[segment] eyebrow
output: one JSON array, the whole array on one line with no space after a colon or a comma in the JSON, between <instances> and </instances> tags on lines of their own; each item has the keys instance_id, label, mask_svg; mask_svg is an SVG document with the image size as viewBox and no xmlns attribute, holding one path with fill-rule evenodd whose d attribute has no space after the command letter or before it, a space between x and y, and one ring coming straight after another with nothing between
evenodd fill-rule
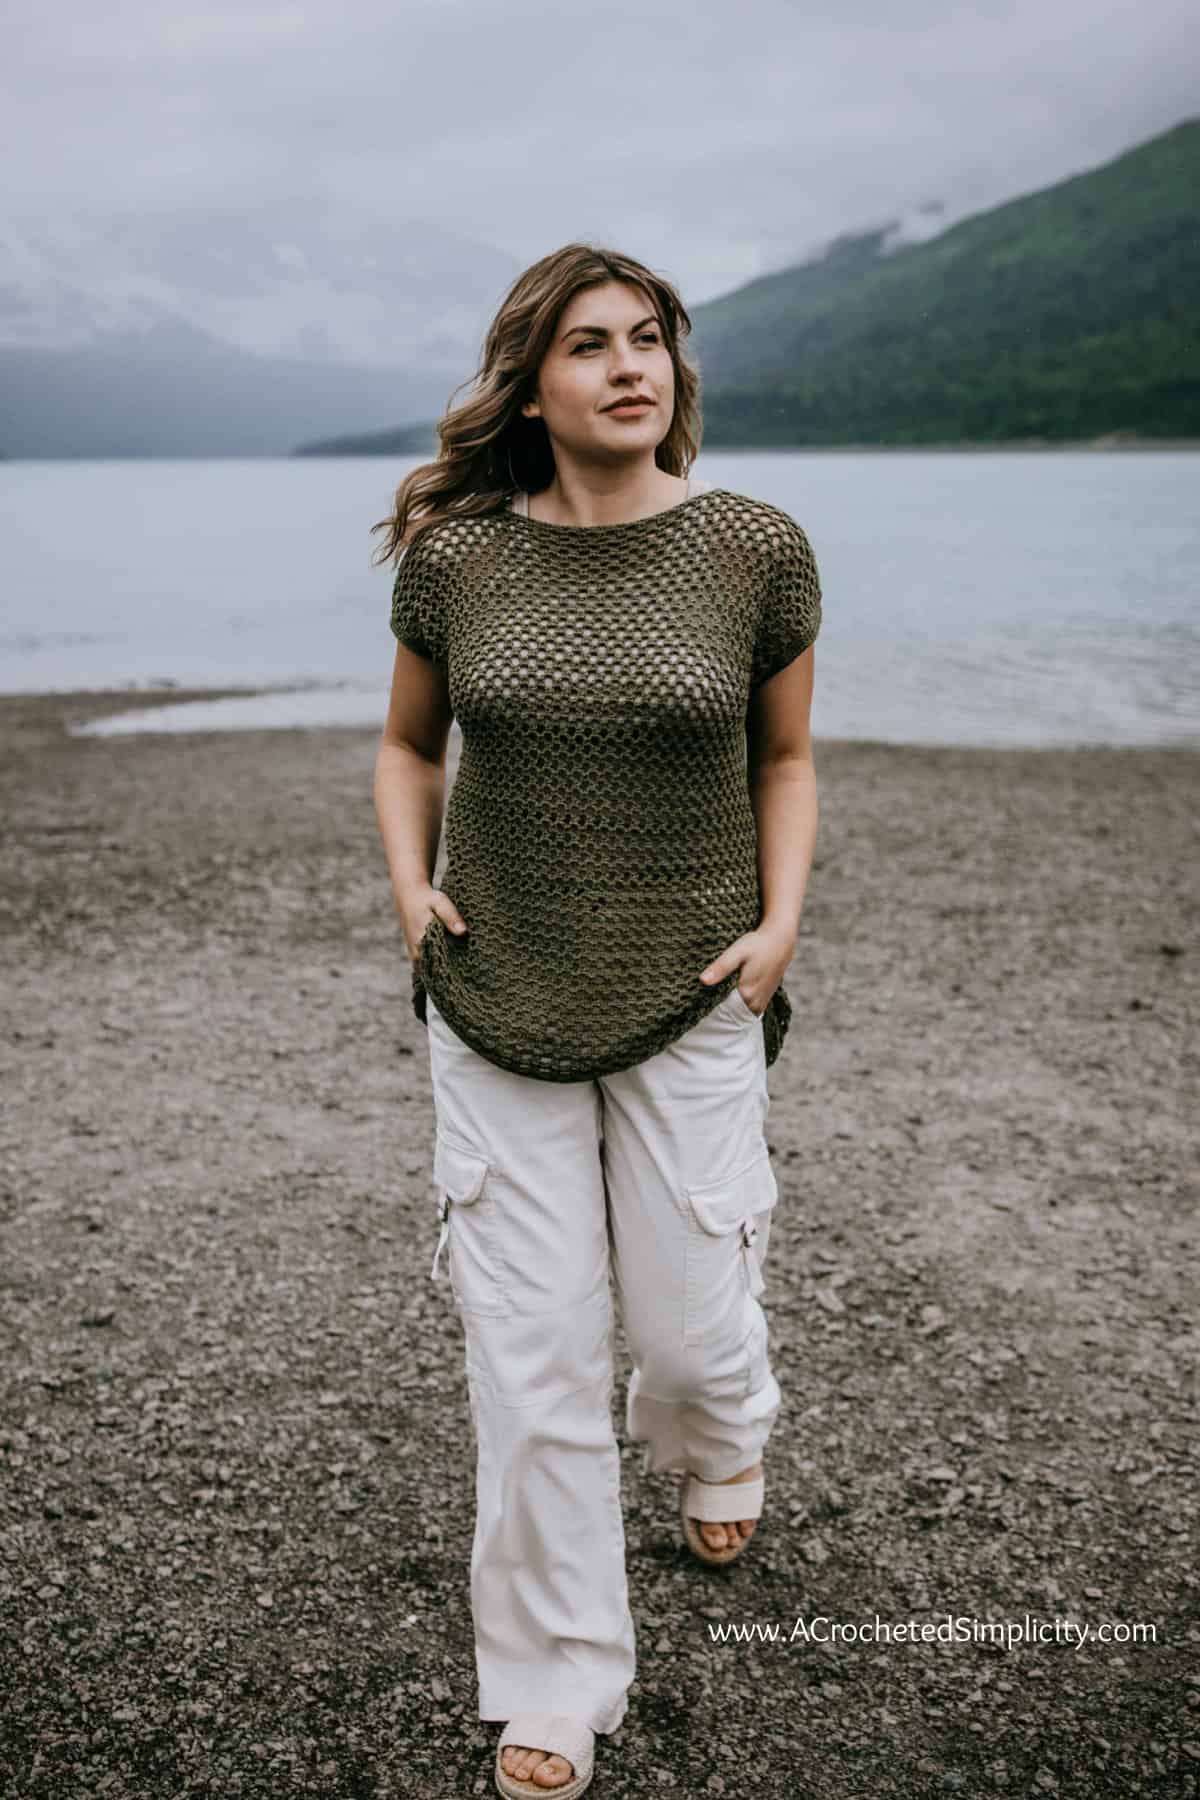
<instances>
[{"instance_id":1,"label":"eyebrow","mask_svg":"<svg viewBox=\"0 0 1200 1800\"><path fill-rule=\"evenodd\" d=\"M563 334L563 341L577 332L603 337L607 337L608 333L607 328L583 325L571 329ZM635 325L630 328L631 332L636 331L648 323L659 325L658 317L652 314L640 319Z\"/></svg>"}]
</instances>

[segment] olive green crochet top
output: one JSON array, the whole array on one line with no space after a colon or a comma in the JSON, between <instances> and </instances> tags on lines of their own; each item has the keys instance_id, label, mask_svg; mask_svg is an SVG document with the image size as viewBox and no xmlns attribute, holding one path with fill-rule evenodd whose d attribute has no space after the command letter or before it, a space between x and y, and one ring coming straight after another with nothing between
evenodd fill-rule
<instances>
[{"instance_id":1,"label":"olive green crochet top","mask_svg":"<svg viewBox=\"0 0 1200 1800\"><path fill-rule=\"evenodd\" d=\"M447 517L424 530L401 556L393 587L391 626L396 638L443 669L463 742L446 814L446 861L441 883L469 926L460 936L432 917L412 969L412 1005L423 1024L428 992L452 1031L494 1065L552 1082L581 1080L633 1066L672 1044L726 997L739 975L707 987L699 971L761 918L756 829L747 776L746 713L750 692L812 644L822 616L818 572L806 533L786 512L762 500L693 481L684 500L652 516L622 524L578 528L536 521L520 503L479 517ZM767 1064L776 1060L790 1020L791 1003L781 983L762 1016Z\"/></svg>"}]
</instances>

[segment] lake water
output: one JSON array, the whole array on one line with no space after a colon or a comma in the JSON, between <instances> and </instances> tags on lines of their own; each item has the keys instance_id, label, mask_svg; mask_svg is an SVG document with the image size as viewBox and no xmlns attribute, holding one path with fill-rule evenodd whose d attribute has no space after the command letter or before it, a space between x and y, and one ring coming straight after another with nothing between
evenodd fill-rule
<instances>
[{"instance_id":1,"label":"lake water","mask_svg":"<svg viewBox=\"0 0 1200 1800\"><path fill-rule=\"evenodd\" d=\"M815 736L979 745L1200 744L1200 455L1190 451L1078 452L711 453L696 464L699 477L782 506L807 529L821 573L825 617L816 648ZM0 620L0 691L268 685L275 691L115 715L88 728L103 731L382 724L394 649L388 622L393 569L370 566L371 527L412 460L384 458L280 459L0 463L3 616Z\"/></svg>"}]
</instances>

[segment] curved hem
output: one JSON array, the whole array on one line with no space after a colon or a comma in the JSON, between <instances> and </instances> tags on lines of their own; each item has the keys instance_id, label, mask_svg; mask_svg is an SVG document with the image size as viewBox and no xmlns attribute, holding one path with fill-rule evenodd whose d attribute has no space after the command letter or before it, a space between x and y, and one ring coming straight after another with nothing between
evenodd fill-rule
<instances>
[{"instance_id":1,"label":"curved hem","mask_svg":"<svg viewBox=\"0 0 1200 1800\"><path fill-rule=\"evenodd\" d=\"M689 1020L666 1043L649 1052L593 1065L588 1073L580 1075L563 1075L521 1067L497 1058L456 1021L453 1009L447 1010L435 991L425 981L421 984L426 996L432 999L439 1013L449 1028L470 1048L494 1066L528 1078L566 1084L597 1079L601 1076L615 1074L636 1066L669 1047L706 1018L722 1003L737 983L739 972L735 971L733 975L712 990L712 1001L697 1017ZM767 1021L776 1005L777 995L780 990L776 990L760 1018L760 1028L766 1033L768 1050L771 1044Z\"/></svg>"}]
</instances>

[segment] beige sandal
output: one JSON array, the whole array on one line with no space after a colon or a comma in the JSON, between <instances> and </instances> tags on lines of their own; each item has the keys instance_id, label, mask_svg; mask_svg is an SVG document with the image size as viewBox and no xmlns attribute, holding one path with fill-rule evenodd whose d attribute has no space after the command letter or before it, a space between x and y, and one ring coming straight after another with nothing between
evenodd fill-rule
<instances>
[{"instance_id":1,"label":"beige sandal","mask_svg":"<svg viewBox=\"0 0 1200 1800\"><path fill-rule=\"evenodd\" d=\"M595 1733L584 1721L571 1716L532 1711L515 1715L504 1728L496 1748L495 1781L500 1793L512 1800L543 1800L548 1795L562 1800L572 1800L586 1789L592 1780ZM501 1766L501 1753L511 1743L549 1755L558 1754L573 1765L574 1775L558 1785L546 1785L510 1776Z\"/></svg>"},{"instance_id":2,"label":"beige sandal","mask_svg":"<svg viewBox=\"0 0 1200 1800\"><path fill-rule=\"evenodd\" d=\"M720 1550L710 1549L694 1521L729 1524L744 1519L757 1519L762 1516L765 1490L765 1474L743 1482L708 1483L689 1473L682 1478L679 1491L680 1516L686 1544L701 1561L714 1566L726 1564L741 1556L757 1532L748 1537L738 1535L739 1541ZM736 1509L731 1504L732 1495L737 1495ZM731 1520L731 1514L736 1510L736 1520Z\"/></svg>"}]
</instances>

